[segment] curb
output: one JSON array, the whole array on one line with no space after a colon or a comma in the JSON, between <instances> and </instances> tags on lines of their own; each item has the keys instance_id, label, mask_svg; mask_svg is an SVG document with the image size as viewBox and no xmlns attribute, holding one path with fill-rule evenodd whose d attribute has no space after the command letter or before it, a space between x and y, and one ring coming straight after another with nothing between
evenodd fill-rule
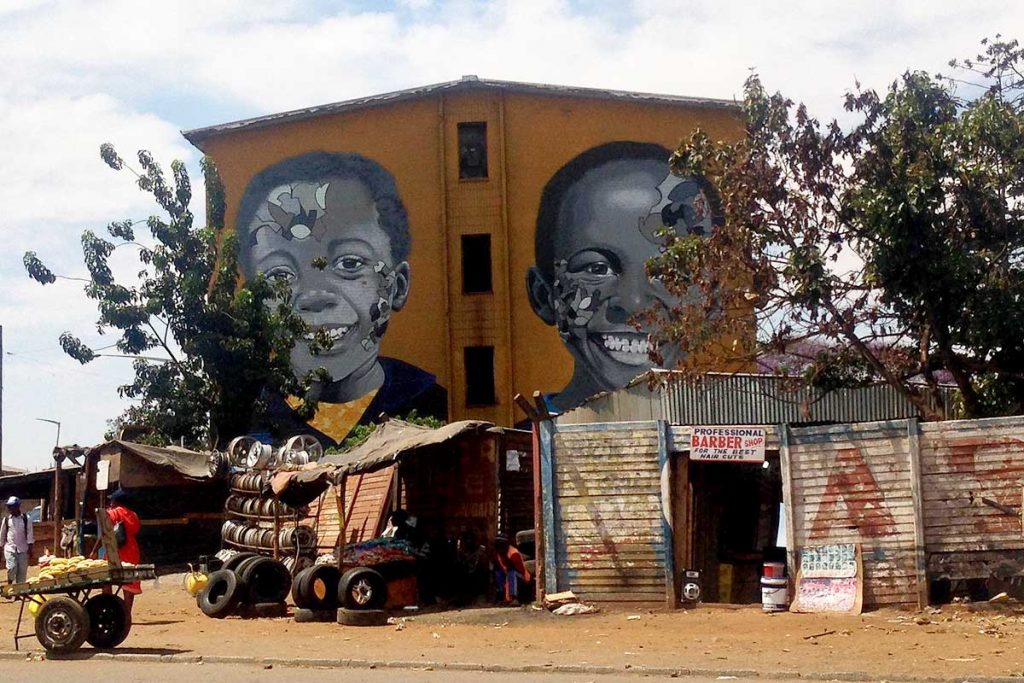
<instances>
[{"instance_id":1,"label":"curb","mask_svg":"<svg viewBox=\"0 0 1024 683\"><path fill-rule=\"evenodd\" d=\"M163 663L264 666L331 669L341 668L360 669L393 669L402 670L419 669L486 672L491 673L552 673L601 675L614 674L630 674L639 676L760 678L767 680L798 679L818 681L840 681L854 683L867 683L882 680L898 683L1024 683L1024 676L968 676L944 677L856 672L826 672L760 671L752 669L708 669L677 667L657 667L637 665L611 666L559 664L543 665L512 665L459 662L311 658L295 658L176 654L138 654L83 650L66 656L46 656L54 660L86 660L117 661L137 663ZM0 651L0 662L30 659L46 653L38 650L25 651Z\"/></svg>"}]
</instances>

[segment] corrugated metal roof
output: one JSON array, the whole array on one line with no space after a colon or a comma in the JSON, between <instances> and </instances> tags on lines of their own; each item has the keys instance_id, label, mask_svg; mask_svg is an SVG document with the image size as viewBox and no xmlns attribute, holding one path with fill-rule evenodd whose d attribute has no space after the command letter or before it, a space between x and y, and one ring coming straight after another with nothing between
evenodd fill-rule
<instances>
[{"instance_id":1,"label":"corrugated metal roof","mask_svg":"<svg viewBox=\"0 0 1024 683\"><path fill-rule=\"evenodd\" d=\"M288 122L300 121L325 115L390 104L447 92L482 90L554 96L562 96L591 99L604 99L710 108L739 110L740 104L734 100L729 100L567 86L484 79L473 76L465 76L460 80L428 85L381 94L299 109L201 128L183 131L183 135L193 144L202 149L202 144L205 140L228 133L256 129Z\"/></svg>"},{"instance_id":2,"label":"corrugated metal roof","mask_svg":"<svg viewBox=\"0 0 1024 683\"><path fill-rule=\"evenodd\" d=\"M917 408L892 387L886 385L836 390L824 392L795 379L772 375L708 373L695 383L674 379L669 371L653 371L638 378L622 390L600 394L558 417L559 424L663 419L673 424L696 425L734 424L827 423L861 422L908 418L918 416ZM948 405L952 389L943 390L944 404Z\"/></svg>"}]
</instances>

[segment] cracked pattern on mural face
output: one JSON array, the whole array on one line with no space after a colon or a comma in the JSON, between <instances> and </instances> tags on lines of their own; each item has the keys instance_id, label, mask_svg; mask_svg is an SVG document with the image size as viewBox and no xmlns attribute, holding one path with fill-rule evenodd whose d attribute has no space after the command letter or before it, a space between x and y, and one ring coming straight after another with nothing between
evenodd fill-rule
<instances>
[{"instance_id":1,"label":"cracked pattern on mural face","mask_svg":"<svg viewBox=\"0 0 1024 683\"><path fill-rule=\"evenodd\" d=\"M310 328L310 333L294 347L292 355L293 366L299 374L322 366L338 381L376 361L380 343L392 311L398 283L388 238L379 225L375 206L366 185L354 178L331 178L318 182L295 182L272 190L253 218L249 231L256 243L251 247L254 268L270 279L287 281L293 292L293 306ZM317 352L310 347L315 337L327 343ZM314 265L318 260L327 267Z\"/></svg>"},{"instance_id":2,"label":"cracked pattern on mural face","mask_svg":"<svg viewBox=\"0 0 1024 683\"><path fill-rule=\"evenodd\" d=\"M644 371L653 367L647 331L637 329L628 321L658 300L669 307L678 302L662 286L647 276L646 261L660 252L665 240L659 233L665 226L680 235L708 235L718 222L713 212L707 183L702 179L668 174L666 163L649 160L615 160L588 171L566 195L555 242L551 304L558 332L577 362L588 370L598 386L606 390L620 388ZM662 349L667 368L678 361L671 349Z\"/></svg>"}]
</instances>

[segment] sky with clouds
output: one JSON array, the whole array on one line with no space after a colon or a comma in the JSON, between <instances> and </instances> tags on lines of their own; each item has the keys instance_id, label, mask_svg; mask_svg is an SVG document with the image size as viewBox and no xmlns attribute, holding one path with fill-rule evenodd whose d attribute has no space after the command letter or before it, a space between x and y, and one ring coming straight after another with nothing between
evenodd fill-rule
<instances>
[{"instance_id":1,"label":"sky with clouds","mask_svg":"<svg viewBox=\"0 0 1024 683\"><path fill-rule=\"evenodd\" d=\"M115 390L131 376L130 360L103 357L83 367L62 353L56 339L65 329L100 347L113 341L95 333L96 309L73 279L43 287L28 278L21 263L25 250L35 250L56 273L82 275L79 237L84 228L102 232L110 220L144 218L155 210L126 174L113 172L99 160L99 145L111 141L126 158L145 147L166 165L179 157L198 175L198 153L180 134L180 130L459 78L464 73L490 78L722 98L739 97L750 68L757 69L768 88L805 102L818 117L841 116L841 97L856 82L881 89L906 68L942 71L950 58L975 54L980 38L1024 27L1024 3L1014 0L818 0L814 1L670 0L269 0L0 0L0 207L0 323L3 327L3 463L33 469L47 466L57 427L36 418L61 421L61 443L93 444L101 439L107 421L124 407ZM117 260L131 269L130 253Z\"/></svg>"}]
</instances>

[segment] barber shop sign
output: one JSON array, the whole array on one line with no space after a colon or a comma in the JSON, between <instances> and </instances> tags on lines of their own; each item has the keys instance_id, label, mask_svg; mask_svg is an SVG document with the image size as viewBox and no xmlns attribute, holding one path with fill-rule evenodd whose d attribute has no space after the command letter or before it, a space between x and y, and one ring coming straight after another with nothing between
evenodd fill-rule
<instances>
[{"instance_id":1,"label":"barber shop sign","mask_svg":"<svg viewBox=\"0 0 1024 683\"><path fill-rule=\"evenodd\" d=\"M765 461L766 430L764 428L735 426L699 427L694 425L691 432L690 455L691 461L720 461L727 462L760 463Z\"/></svg>"}]
</instances>

